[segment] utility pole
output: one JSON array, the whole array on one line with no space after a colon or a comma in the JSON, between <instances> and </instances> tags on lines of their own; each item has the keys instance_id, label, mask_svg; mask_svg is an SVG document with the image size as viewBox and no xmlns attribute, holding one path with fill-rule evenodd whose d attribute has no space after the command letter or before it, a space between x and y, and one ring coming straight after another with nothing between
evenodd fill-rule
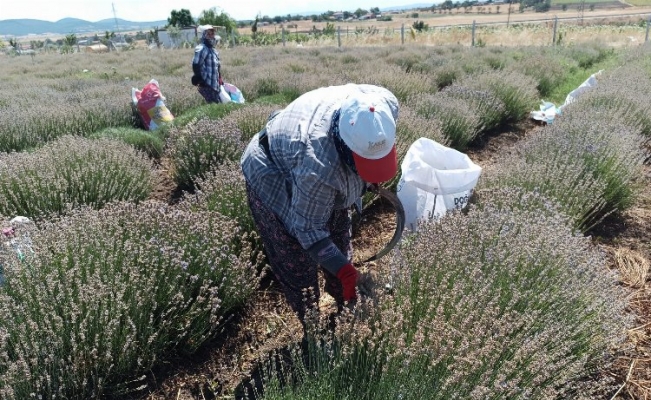
<instances>
[{"instance_id":1,"label":"utility pole","mask_svg":"<svg viewBox=\"0 0 651 400\"><path fill-rule=\"evenodd\" d=\"M583 21L585 5L585 0L580 0L578 8L578 13L579 23L582 27L583 24Z\"/></svg>"},{"instance_id":2,"label":"utility pole","mask_svg":"<svg viewBox=\"0 0 651 400\"><path fill-rule=\"evenodd\" d=\"M511 11L511 8L512 0L509 0L508 5L508 9L507 24L507 28L509 27Z\"/></svg>"},{"instance_id":3,"label":"utility pole","mask_svg":"<svg viewBox=\"0 0 651 400\"><path fill-rule=\"evenodd\" d=\"M119 35L119 28L118 21L115 8L114 5L114 3L112 3L112 10L114 15L114 19L116 27L116 36ZM121 41L122 43L122 40L120 40ZM121 37L119 38L121 39Z\"/></svg>"}]
</instances>

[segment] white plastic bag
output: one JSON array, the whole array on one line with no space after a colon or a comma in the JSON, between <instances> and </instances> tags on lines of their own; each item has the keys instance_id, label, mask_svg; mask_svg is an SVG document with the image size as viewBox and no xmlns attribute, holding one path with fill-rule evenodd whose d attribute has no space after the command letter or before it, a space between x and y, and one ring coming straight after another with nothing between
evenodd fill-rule
<instances>
[{"instance_id":1,"label":"white plastic bag","mask_svg":"<svg viewBox=\"0 0 651 400\"><path fill-rule=\"evenodd\" d=\"M225 104L231 102L231 99L229 94L226 90L223 85L220 85L219 90L219 94L220 102Z\"/></svg>"},{"instance_id":2,"label":"white plastic bag","mask_svg":"<svg viewBox=\"0 0 651 400\"><path fill-rule=\"evenodd\" d=\"M442 145L430 139L420 138L411 145L401 165L402 175L397 188L397 194L402 203L405 210L405 226L412 231L416 231L419 222L443 216L449 210L466 206L481 173L481 167L471 161L468 156L454 149Z\"/></svg>"},{"instance_id":3,"label":"white plastic bag","mask_svg":"<svg viewBox=\"0 0 651 400\"><path fill-rule=\"evenodd\" d=\"M241 104L245 103L245 100L241 91L235 85L225 82L223 86L229 95L231 100L235 103L237 103Z\"/></svg>"},{"instance_id":4,"label":"white plastic bag","mask_svg":"<svg viewBox=\"0 0 651 400\"><path fill-rule=\"evenodd\" d=\"M603 70L599 70L599 71L593 74L587 79L578 87L569 93L566 98L565 103L558 108L561 109L565 106L574 102L578 99L578 97L591 88L597 86L597 81L601 74L602 74Z\"/></svg>"}]
</instances>

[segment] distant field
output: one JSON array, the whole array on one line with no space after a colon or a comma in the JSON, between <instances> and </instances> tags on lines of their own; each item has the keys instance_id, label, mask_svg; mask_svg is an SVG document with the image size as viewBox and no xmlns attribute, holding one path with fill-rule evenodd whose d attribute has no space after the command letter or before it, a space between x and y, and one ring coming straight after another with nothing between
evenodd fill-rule
<instances>
[{"instance_id":1,"label":"distant field","mask_svg":"<svg viewBox=\"0 0 651 400\"><path fill-rule=\"evenodd\" d=\"M565 4L566 5L576 4L577 5L581 4L583 2L580 0L552 0L552 6L561 5ZM608 0L584 0L584 4L597 4L612 3L613 5L617 5L617 3L622 3L618 1ZM645 1L649 4L651 4L651 0L642 0Z\"/></svg>"},{"instance_id":2,"label":"distant field","mask_svg":"<svg viewBox=\"0 0 651 400\"><path fill-rule=\"evenodd\" d=\"M627 3L628 3L635 6L651 6L651 0L628 0Z\"/></svg>"}]
</instances>

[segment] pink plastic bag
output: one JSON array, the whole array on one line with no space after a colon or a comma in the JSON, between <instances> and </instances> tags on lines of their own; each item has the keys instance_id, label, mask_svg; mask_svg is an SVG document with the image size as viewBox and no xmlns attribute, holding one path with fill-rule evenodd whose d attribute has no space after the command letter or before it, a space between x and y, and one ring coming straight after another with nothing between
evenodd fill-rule
<instances>
[{"instance_id":1,"label":"pink plastic bag","mask_svg":"<svg viewBox=\"0 0 651 400\"><path fill-rule=\"evenodd\" d=\"M141 118L146 129L150 130L154 130L163 124L172 121L174 117L164 103L165 99L160 90L158 82L153 78L142 90L132 89L132 100Z\"/></svg>"}]
</instances>

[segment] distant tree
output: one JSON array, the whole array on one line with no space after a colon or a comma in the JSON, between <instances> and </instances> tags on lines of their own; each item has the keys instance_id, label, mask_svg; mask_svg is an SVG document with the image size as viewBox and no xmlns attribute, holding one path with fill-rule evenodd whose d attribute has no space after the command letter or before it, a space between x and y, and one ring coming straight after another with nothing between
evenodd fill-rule
<instances>
[{"instance_id":1,"label":"distant tree","mask_svg":"<svg viewBox=\"0 0 651 400\"><path fill-rule=\"evenodd\" d=\"M18 50L18 44L15 38L10 38L9 41L9 46L17 50Z\"/></svg>"},{"instance_id":2,"label":"distant tree","mask_svg":"<svg viewBox=\"0 0 651 400\"><path fill-rule=\"evenodd\" d=\"M5 49L6 47L6 45L2 39L0 37L0 49Z\"/></svg>"},{"instance_id":3,"label":"distant tree","mask_svg":"<svg viewBox=\"0 0 651 400\"><path fill-rule=\"evenodd\" d=\"M151 37L151 41L156 44L156 46L160 48L161 44L158 33L158 27L153 27L155 28L149 31L149 36Z\"/></svg>"},{"instance_id":4,"label":"distant tree","mask_svg":"<svg viewBox=\"0 0 651 400\"><path fill-rule=\"evenodd\" d=\"M38 49L40 49L44 47L44 42L42 41L37 40L34 40L30 41L31 48L35 50Z\"/></svg>"},{"instance_id":5,"label":"distant tree","mask_svg":"<svg viewBox=\"0 0 651 400\"><path fill-rule=\"evenodd\" d=\"M360 8L358 8L354 13L357 17L358 18L363 15L365 15L369 12L366 10L364 10Z\"/></svg>"},{"instance_id":6,"label":"distant tree","mask_svg":"<svg viewBox=\"0 0 651 400\"><path fill-rule=\"evenodd\" d=\"M172 10L170 16L167 20L168 22L168 26L182 27L194 25L194 20L189 10L185 9L178 10Z\"/></svg>"},{"instance_id":7,"label":"distant tree","mask_svg":"<svg viewBox=\"0 0 651 400\"><path fill-rule=\"evenodd\" d=\"M209 24L216 26L222 26L228 34L232 33L237 27L237 22L228 14L224 12L218 13L215 7L214 7L207 10L202 11L197 21L201 25Z\"/></svg>"},{"instance_id":8,"label":"distant tree","mask_svg":"<svg viewBox=\"0 0 651 400\"><path fill-rule=\"evenodd\" d=\"M64 44L68 46L72 46L76 44L77 42L77 38L76 34L72 33L65 36L64 43Z\"/></svg>"},{"instance_id":9,"label":"distant tree","mask_svg":"<svg viewBox=\"0 0 651 400\"><path fill-rule=\"evenodd\" d=\"M453 8L453 2L450 0L446 0L440 4L440 8L444 10L449 10Z\"/></svg>"},{"instance_id":10,"label":"distant tree","mask_svg":"<svg viewBox=\"0 0 651 400\"><path fill-rule=\"evenodd\" d=\"M415 21L412 25L413 29L419 32L426 31L428 30L429 26L422 21Z\"/></svg>"},{"instance_id":11,"label":"distant tree","mask_svg":"<svg viewBox=\"0 0 651 400\"><path fill-rule=\"evenodd\" d=\"M379 7L373 7L375 8L371 8L370 11L371 12L375 14L379 14L380 12L380 11Z\"/></svg>"},{"instance_id":12,"label":"distant tree","mask_svg":"<svg viewBox=\"0 0 651 400\"><path fill-rule=\"evenodd\" d=\"M335 27L334 23L328 22L327 24L326 22L326 27L324 27L322 33L327 36L334 37L335 33Z\"/></svg>"},{"instance_id":13,"label":"distant tree","mask_svg":"<svg viewBox=\"0 0 651 400\"><path fill-rule=\"evenodd\" d=\"M254 37L256 36L258 23L259 22L259 18L260 17L256 16L255 20L251 27L251 30Z\"/></svg>"}]
</instances>

